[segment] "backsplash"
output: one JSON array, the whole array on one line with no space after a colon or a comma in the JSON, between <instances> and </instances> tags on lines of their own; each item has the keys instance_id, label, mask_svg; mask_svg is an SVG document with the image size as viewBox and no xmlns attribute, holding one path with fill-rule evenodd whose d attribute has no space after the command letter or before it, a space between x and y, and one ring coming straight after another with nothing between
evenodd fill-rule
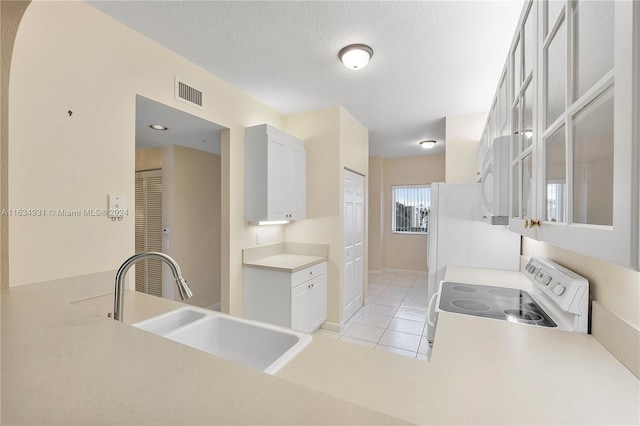
<instances>
[{"instance_id":1,"label":"backsplash","mask_svg":"<svg viewBox=\"0 0 640 426\"><path fill-rule=\"evenodd\" d=\"M522 246L522 255L526 258L536 256L548 258L572 270L588 279L590 292L593 302L591 325L592 335L637 376L640 377L640 272L611 263L582 255L542 242L523 237Z\"/></svg>"}]
</instances>

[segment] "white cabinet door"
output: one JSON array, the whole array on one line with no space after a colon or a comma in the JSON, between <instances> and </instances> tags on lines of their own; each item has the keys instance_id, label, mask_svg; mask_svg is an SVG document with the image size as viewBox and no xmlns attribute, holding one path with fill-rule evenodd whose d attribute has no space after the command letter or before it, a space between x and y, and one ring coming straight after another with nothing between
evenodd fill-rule
<instances>
[{"instance_id":1,"label":"white cabinet door","mask_svg":"<svg viewBox=\"0 0 640 426\"><path fill-rule=\"evenodd\" d=\"M632 233L638 219L631 201L638 195L633 190L633 168L637 166L633 157L633 120L639 116L633 105L633 80L634 66L632 62L633 7L640 7L636 2L579 1L564 3L559 11L544 2L543 11L547 24L540 60L542 80L539 94L544 108L539 111L544 120L540 128L539 157L543 159L539 172L540 206L538 217L541 223L538 233L539 239L589 256L596 257L637 269L638 259L634 252L637 248L637 235Z\"/></svg>"},{"instance_id":2,"label":"white cabinet door","mask_svg":"<svg viewBox=\"0 0 640 426\"><path fill-rule=\"evenodd\" d=\"M309 333L319 328L326 319L327 317L327 286L326 275L323 275L314 280L312 288L312 306L309 311L309 324L310 322Z\"/></svg>"},{"instance_id":3,"label":"white cabinet door","mask_svg":"<svg viewBox=\"0 0 640 426\"><path fill-rule=\"evenodd\" d=\"M268 188L267 186L268 196L268 212L266 220L274 221L288 219L288 200L289 194L288 187L290 179L289 169L290 165L290 160L289 155L290 149L287 143L281 139L276 137L270 137L268 143L268 155L267 159L268 163L267 170Z\"/></svg>"},{"instance_id":4,"label":"white cabinet door","mask_svg":"<svg viewBox=\"0 0 640 426\"><path fill-rule=\"evenodd\" d=\"M307 328L310 326L310 313L309 309L312 305L312 291L310 283L304 283L294 287L291 291L291 328L298 331L308 332Z\"/></svg>"},{"instance_id":5,"label":"white cabinet door","mask_svg":"<svg viewBox=\"0 0 640 426\"><path fill-rule=\"evenodd\" d=\"M289 220L304 219L306 215L306 153L303 142L284 132L265 124L245 128L245 194L244 217L246 221L252 222Z\"/></svg>"},{"instance_id":6,"label":"white cabinet door","mask_svg":"<svg viewBox=\"0 0 640 426\"><path fill-rule=\"evenodd\" d=\"M304 148L295 145L291 145L288 150L289 162L289 175L287 180L288 208L289 219L294 220L306 218L306 152Z\"/></svg>"},{"instance_id":7,"label":"white cabinet door","mask_svg":"<svg viewBox=\"0 0 640 426\"><path fill-rule=\"evenodd\" d=\"M326 319L326 274L299 285L291 290L291 328L295 330L309 333L315 331Z\"/></svg>"},{"instance_id":8,"label":"white cabinet door","mask_svg":"<svg viewBox=\"0 0 640 426\"><path fill-rule=\"evenodd\" d=\"M283 271L249 267L243 267L244 287L244 316L248 318L290 328L304 332L313 332L326 320L327 300L326 261L292 273Z\"/></svg>"}]
</instances>

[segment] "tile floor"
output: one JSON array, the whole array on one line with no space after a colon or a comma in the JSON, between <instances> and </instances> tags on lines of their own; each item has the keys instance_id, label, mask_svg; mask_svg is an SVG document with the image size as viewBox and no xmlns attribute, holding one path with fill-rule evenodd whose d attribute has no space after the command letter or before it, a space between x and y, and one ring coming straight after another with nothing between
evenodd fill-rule
<instances>
[{"instance_id":1,"label":"tile floor","mask_svg":"<svg viewBox=\"0 0 640 426\"><path fill-rule=\"evenodd\" d=\"M426 339L426 331L425 327L427 314L427 276L409 274L384 272L384 273L369 276L368 304L362 307L346 324L345 330L341 333L320 329L316 333L331 338L414 358L430 360L431 348Z\"/></svg>"}]
</instances>

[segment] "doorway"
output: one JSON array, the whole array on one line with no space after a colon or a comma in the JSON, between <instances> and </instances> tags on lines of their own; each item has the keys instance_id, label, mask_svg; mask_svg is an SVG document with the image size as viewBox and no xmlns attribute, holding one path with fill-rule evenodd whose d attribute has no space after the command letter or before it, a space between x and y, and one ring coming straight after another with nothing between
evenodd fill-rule
<instances>
[{"instance_id":1,"label":"doorway","mask_svg":"<svg viewBox=\"0 0 640 426\"><path fill-rule=\"evenodd\" d=\"M357 312L363 304L364 276L364 192L364 176L346 169L344 169L344 226L343 230L344 240L344 250L343 257L344 261L343 298L343 321L345 322Z\"/></svg>"},{"instance_id":2,"label":"doorway","mask_svg":"<svg viewBox=\"0 0 640 426\"><path fill-rule=\"evenodd\" d=\"M154 201L161 204L162 217L155 217L153 227L146 227L147 235L137 238L136 251L160 251L174 258L180 266L182 274L194 292L194 296L184 302L198 306L213 309L220 309L222 294L221 284L222 270L221 188L222 184L221 133L225 127L185 112L141 96L136 96L136 155L135 162L136 180L140 177L138 173L161 169L159 195ZM169 268L161 264L156 269L150 270L141 268L148 278L154 277L156 284L137 285L137 290L151 293L157 286L157 273L160 268L161 296L170 299L179 299ZM136 221L142 212L142 198L138 200L139 190L136 194ZM153 242L153 246L142 246L139 241ZM136 275L143 276L136 269Z\"/></svg>"}]
</instances>

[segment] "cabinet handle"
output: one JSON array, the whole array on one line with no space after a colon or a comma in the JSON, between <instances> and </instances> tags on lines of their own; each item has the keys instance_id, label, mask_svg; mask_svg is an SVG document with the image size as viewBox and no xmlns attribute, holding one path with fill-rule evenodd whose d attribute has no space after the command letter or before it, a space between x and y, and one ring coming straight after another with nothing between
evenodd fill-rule
<instances>
[{"instance_id":1,"label":"cabinet handle","mask_svg":"<svg viewBox=\"0 0 640 426\"><path fill-rule=\"evenodd\" d=\"M525 228L529 228L530 224L529 226L529 219L526 219L525 222Z\"/></svg>"},{"instance_id":2,"label":"cabinet handle","mask_svg":"<svg viewBox=\"0 0 640 426\"><path fill-rule=\"evenodd\" d=\"M535 226L539 226L541 225L541 221L539 220L535 220L531 219L530 223L530 227L533 228Z\"/></svg>"}]
</instances>

